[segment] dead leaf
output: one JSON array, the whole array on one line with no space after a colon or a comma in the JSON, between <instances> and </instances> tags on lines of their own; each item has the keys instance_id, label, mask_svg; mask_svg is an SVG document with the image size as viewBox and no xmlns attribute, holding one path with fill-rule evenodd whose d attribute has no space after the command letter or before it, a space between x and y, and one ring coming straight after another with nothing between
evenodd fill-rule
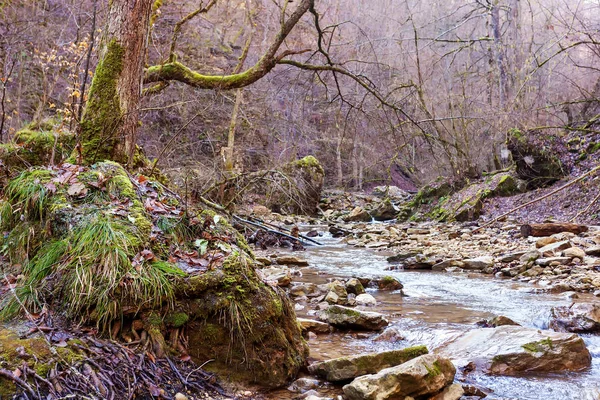
<instances>
[{"instance_id":1,"label":"dead leaf","mask_svg":"<svg viewBox=\"0 0 600 400\"><path fill-rule=\"evenodd\" d=\"M73 197L81 197L86 195L87 194L87 190L86 186L82 183L81 182L77 182L69 186L69 187L67 191L68 194Z\"/></svg>"},{"instance_id":2,"label":"dead leaf","mask_svg":"<svg viewBox=\"0 0 600 400\"><path fill-rule=\"evenodd\" d=\"M180 360L186 362L191 360L191 356L188 354L182 353L179 357Z\"/></svg>"},{"instance_id":3,"label":"dead leaf","mask_svg":"<svg viewBox=\"0 0 600 400\"><path fill-rule=\"evenodd\" d=\"M22 371L18 368L16 368L12 373L14 377L19 378L22 376Z\"/></svg>"}]
</instances>

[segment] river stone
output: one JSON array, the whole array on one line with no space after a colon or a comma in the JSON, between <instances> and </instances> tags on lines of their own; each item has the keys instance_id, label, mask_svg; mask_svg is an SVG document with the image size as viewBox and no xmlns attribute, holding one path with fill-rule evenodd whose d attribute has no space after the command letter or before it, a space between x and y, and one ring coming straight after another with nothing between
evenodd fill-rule
<instances>
[{"instance_id":1,"label":"river stone","mask_svg":"<svg viewBox=\"0 0 600 400\"><path fill-rule=\"evenodd\" d=\"M522 255L518 260L522 263L532 263L541 256L541 253L537 250L531 250Z\"/></svg>"},{"instance_id":2,"label":"river stone","mask_svg":"<svg viewBox=\"0 0 600 400\"><path fill-rule=\"evenodd\" d=\"M433 397L429 400L458 400L462 397L465 392L461 384L455 383L457 384L452 384L443 389L444 390Z\"/></svg>"},{"instance_id":3,"label":"river stone","mask_svg":"<svg viewBox=\"0 0 600 400\"><path fill-rule=\"evenodd\" d=\"M407 230L407 234L410 235L426 235L431 233L429 232L431 232L429 228L408 228Z\"/></svg>"},{"instance_id":4,"label":"river stone","mask_svg":"<svg viewBox=\"0 0 600 400\"><path fill-rule=\"evenodd\" d=\"M394 219L398 213L398 211L394 205L393 205L389 199L386 199L380 203L375 209L370 212L372 218L377 221L384 221Z\"/></svg>"},{"instance_id":5,"label":"river stone","mask_svg":"<svg viewBox=\"0 0 600 400\"><path fill-rule=\"evenodd\" d=\"M364 293L357 296L356 295L355 301L357 305L370 306L375 306L377 303L376 299L371 295L366 293Z\"/></svg>"},{"instance_id":6,"label":"river stone","mask_svg":"<svg viewBox=\"0 0 600 400\"><path fill-rule=\"evenodd\" d=\"M551 320L549 326L552 329L563 332L576 332L581 333L596 332L600 332L600 303L574 303L569 307L564 306L558 307L553 307Z\"/></svg>"},{"instance_id":7,"label":"river stone","mask_svg":"<svg viewBox=\"0 0 600 400\"><path fill-rule=\"evenodd\" d=\"M543 257L551 257L555 255L557 253L561 251L569 248L572 247L570 241L568 240L563 240L565 241L556 242L545 246L537 250L542 254Z\"/></svg>"},{"instance_id":8,"label":"river stone","mask_svg":"<svg viewBox=\"0 0 600 400\"><path fill-rule=\"evenodd\" d=\"M571 260L571 258L567 257L549 257L545 258L540 258L536 259L535 263L538 265L542 266L557 265L564 265L568 264Z\"/></svg>"},{"instance_id":9,"label":"river stone","mask_svg":"<svg viewBox=\"0 0 600 400\"><path fill-rule=\"evenodd\" d=\"M536 242L536 248L543 248L543 247L557 242L558 240L556 237L552 236L547 236L549 237L545 237L539 238Z\"/></svg>"},{"instance_id":10,"label":"river stone","mask_svg":"<svg viewBox=\"0 0 600 400\"><path fill-rule=\"evenodd\" d=\"M371 215L361 207L355 207L351 212L343 217L341 218L346 222L370 222L372 219Z\"/></svg>"},{"instance_id":11,"label":"river stone","mask_svg":"<svg viewBox=\"0 0 600 400\"><path fill-rule=\"evenodd\" d=\"M331 305L319 314L318 319L339 328L349 328L363 330L379 330L388 325L388 322L384 315L379 313L374 312L362 311L337 305Z\"/></svg>"},{"instance_id":12,"label":"river stone","mask_svg":"<svg viewBox=\"0 0 600 400\"><path fill-rule=\"evenodd\" d=\"M467 270L482 270L489 267L493 267L494 263L493 257L489 256L483 256L475 258L462 260L464 265L463 268Z\"/></svg>"},{"instance_id":13,"label":"river stone","mask_svg":"<svg viewBox=\"0 0 600 400\"><path fill-rule=\"evenodd\" d=\"M379 290L383 290L392 291L402 289L403 287L402 283L395 278L390 276L386 276L374 279L371 283L375 285Z\"/></svg>"},{"instance_id":14,"label":"river stone","mask_svg":"<svg viewBox=\"0 0 600 400\"><path fill-rule=\"evenodd\" d=\"M399 365L417 357L428 353L426 346L416 346L403 349L345 357L338 358L313 364L308 367L309 372L329 381L333 382L346 381L364 375L377 373L383 369Z\"/></svg>"},{"instance_id":15,"label":"river stone","mask_svg":"<svg viewBox=\"0 0 600 400\"><path fill-rule=\"evenodd\" d=\"M446 271L448 267L449 268L453 268L454 267L459 268L463 268L464 264L462 261L458 260L447 260L434 264L431 268L432 270L437 271Z\"/></svg>"},{"instance_id":16,"label":"river stone","mask_svg":"<svg viewBox=\"0 0 600 400\"><path fill-rule=\"evenodd\" d=\"M289 269L285 267L281 268L275 267L262 268L264 269L257 270L258 275L262 277L264 281L277 282L277 286L284 287L288 287L291 283L291 274Z\"/></svg>"},{"instance_id":17,"label":"river stone","mask_svg":"<svg viewBox=\"0 0 600 400\"><path fill-rule=\"evenodd\" d=\"M298 323L303 333L305 332L322 333L330 333L331 329L330 325L324 322L319 321L310 319L301 318L297 318Z\"/></svg>"},{"instance_id":18,"label":"river stone","mask_svg":"<svg viewBox=\"0 0 600 400\"><path fill-rule=\"evenodd\" d=\"M506 254L500 257L499 261L502 263L509 263L517 260L527 252L525 251L518 251L512 253Z\"/></svg>"},{"instance_id":19,"label":"river stone","mask_svg":"<svg viewBox=\"0 0 600 400\"><path fill-rule=\"evenodd\" d=\"M352 278L347 281L345 285L347 293L351 293L356 295L360 295L364 293L365 293L365 291L364 287L358 278Z\"/></svg>"},{"instance_id":20,"label":"river stone","mask_svg":"<svg viewBox=\"0 0 600 400\"><path fill-rule=\"evenodd\" d=\"M595 247L590 247L585 250L586 255L593 256L598 257L596 256L600 256L600 246L593 246Z\"/></svg>"},{"instance_id":21,"label":"river stone","mask_svg":"<svg viewBox=\"0 0 600 400\"><path fill-rule=\"evenodd\" d=\"M294 256L278 256L276 260L277 264L284 265L308 266L309 265L308 261L299 258Z\"/></svg>"},{"instance_id":22,"label":"river stone","mask_svg":"<svg viewBox=\"0 0 600 400\"><path fill-rule=\"evenodd\" d=\"M344 394L350 400L375 400L402 399L407 396L418 397L435 394L453 382L456 371L455 367L449 360L433 354L426 354L394 367L383 369L376 374L362 376L357 378L349 384L343 387Z\"/></svg>"},{"instance_id":23,"label":"river stone","mask_svg":"<svg viewBox=\"0 0 600 400\"><path fill-rule=\"evenodd\" d=\"M388 327L380 334L371 340L378 342L387 342L391 343L401 341L405 339L400 330L396 327Z\"/></svg>"},{"instance_id":24,"label":"river stone","mask_svg":"<svg viewBox=\"0 0 600 400\"><path fill-rule=\"evenodd\" d=\"M586 254L584 250L580 248L576 247L571 247L567 249L566 249L562 252L562 256L572 258L578 258L582 261L584 259Z\"/></svg>"},{"instance_id":25,"label":"river stone","mask_svg":"<svg viewBox=\"0 0 600 400\"><path fill-rule=\"evenodd\" d=\"M320 382L318 380L309 378L299 378L290 385L287 390L298 393L303 393L318 387Z\"/></svg>"},{"instance_id":26,"label":"river stone","mask_svg":"<svg viewBox=\"0 0 600 400\"><path fill-rule=\"evenodd\" d=\"M583 341L578 335L513 326L502 326L495 328L488 328L474 329L457 337L438 349L438 353L451 359L461 367L473 362L479 371L499 375L516 375L523 372L552 372L579 371L591 366L591 356Z\"/></svg>"},{"instance_id":27,"label":"river stone","mask_svg":"<svg viewBox=\"0 0 600 400\"><path fill-rule=\"evenodd\" d=\"M491 327L505 326L508 325L519 326L521 325L517 323L511 319L505 316L497 316L486 322L488 327Z\"/></svg>"}]
</instances>

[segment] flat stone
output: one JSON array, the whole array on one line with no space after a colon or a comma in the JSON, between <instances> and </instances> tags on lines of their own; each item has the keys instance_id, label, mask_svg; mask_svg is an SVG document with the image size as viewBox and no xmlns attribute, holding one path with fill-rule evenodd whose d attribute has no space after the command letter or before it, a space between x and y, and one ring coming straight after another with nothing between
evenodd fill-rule
<instances>
[{"instance_id":1,"label":"flat stone","mask_svg":"<svg viewBox=\"0 0 600 400\"><path fill-rule=\"evenodd\" d=\"M507 254L506 254L502 256L499 258L499 262L504 263L508 263L514 261L519 260L521 256L522 256L528 251L519 251Z\"/></svg>"},{"instance_id":2,"label":"flat stone","mask_svg":"<svg viewBox=\"0 0 600 400\"><path fill-rule=\"evenodd\" d=\"M403 349L345 357L338 358L313 364L308 367L309 372L329 381L333 382L346 381L364 375L377 373L383 369L399 365L417 357L428 353L426 346L416 346Z\"/></svg>"},{"instance_id":3,"label":"flat stone","mask_svg":"<svg viewBox=\"0 0 600 400\"><path fill-rule=\"evenodd\" d=\"M431 233L430 229L426 228L408 228L406 232L407 234L412 235L426 235Z\"/></svg>"},{"instance_id":4,"label":"flat stone","mask_svg":"<svg viewBox=\"0 0 600 400\"><path fill-rule=\"evenodd\" d=\"M383 314L374 312L362 311L337 305L331 305L320 313L318 319L339 328L366 330L379 330L388 325L388 321Z\"/></svg>"},{"instance_id":5,"label":"flat stone","mask_svg":"<svg viewBox=\"0 0 600 400\"><path fill-rule=\"evenodd\" d=\"M437 271L444 271L448 268L456 267L459 268L463 268L464 264L462 261L458 260L447 260L434 264L431 268L432 270Z\"/></svg>"},{"instance_id":6,"label":"flat stone","mask_svg":"<svg viewBox=\"0 0 600 400\"><path fill-rule=\"evenodd\" d=\"M585 254L591 256L600 256L600 246L593 246L595 247L590 247L585 250Z\"/></svg>"},{"instance_id":7,"label":"flat stone","mask_svg":"<svg viewBox=\"0 0 600 400\"><path fill-rule=\"evenodd\" d=\"M308 261L305 260L297 257L291 256L280 256L276 258L276 260L277 264L284 265L308 266L309 265Z\"/></svg>"},{"instance_id":8,"label":"flat stone","mask_svg":"<svg viewBox=\"0 0 600 400\"><path fill-rule=\"evenodd\" d=\"M494 263L493 257L489 256L482 256L476 258L463 260L464 265L462 268L466 270L482 270L489 267L493 267Z\"/></svg>"},{"instance_id":9,"label":"flat stone","mask_svg":"<svg viewBox=\"0 0 600 400\"><path fill-rule=\"evenodd\" d=\"M379 335L372 339L373 341L378 342L387 342L392 343L404 340L405 338L397 327L388 327Z\"/></svg>"},{"instance_id":10,"label":"flat stone","mask_svg":"<svg viewBox=\"0 0 600 400\"><path fill-rule=\"evenodd\" d=\"M557 238L552 236L547 236L549 237L543 237L537 240L536 243L536 248L542 248L553 243L555 243L559 240Z\"/></svg>"},{"instance_id":11,"label":"flat stone","mask_svg":"<svg viewBox=\"0 0 600 400\"><path fill-rule=\"evenodd\" d=\"M377 278L373 279L370 283L371 286L376 286L380 290L392 291L402 289L403 287L402 283L395 278L390 276L383 276L385 277Z\"/></svg>"},{"instance_id":12,"label":"flat stone","mask_svg":"<svg viewBox=\"0 0 600 400\"><path fill-rule=\"evenodd\" d=\"M589 367L591 363L591 356L582 339L577 334L565 333L506 325L495 328L487 328L475 329L461 335L450 341L437 350L438 353L453 360L457 366L462 367L471 362L475 364L478 371L499 375L516 375L526 372L554 372L579 371Z\"/></svg>"},{"instance_id":13,"label":"flat stone","mask_svg":"<svg viewBox=\"0 0 600 400\"><path fill-rule=\"evenodd\" d=\"M302 332L325 333L331 332L331 326L324 322L318 321L313 319L303 318L296 318Z\"/></svg>"},{"instance_id":14,"label":"flat stone","mask_svg":"<svg viewBox=\"0 0 600 400\"><path fill-rule=\"evenodd\" d=\"M415 397L425 397L435 394L453 382L456 371L455 367L449 360L433 354L426 354L394 367L384 369L375 374L361 376L342 388L347 400L370 400L403 399L408 396Z\"/></svg>"},{"instance_id":15,"label":"flat stone","mask_svg":"<svg viewBox=\"0 0 600 400\"><path fill-rule=\"evenodd\" d=\"M547 245L543 247L538 250L542 255L542 257L550 257L555 255L559 252L568 248L572 247L570 242L569 240L565 240L563 241L557 242Z\"/></svg>"},{"instance_id":16,"label":"flat stone","mask_svg":"<svg viewBox=\"0 0 600 400\"><path fill-rule=\"evenodd\" d=\"M565 265L570 263L571 259L572 258L566 257L548 257L546 258L540 258L536 259L535 264L542 266L557 265Z\"/></svg>"}]
</instances>

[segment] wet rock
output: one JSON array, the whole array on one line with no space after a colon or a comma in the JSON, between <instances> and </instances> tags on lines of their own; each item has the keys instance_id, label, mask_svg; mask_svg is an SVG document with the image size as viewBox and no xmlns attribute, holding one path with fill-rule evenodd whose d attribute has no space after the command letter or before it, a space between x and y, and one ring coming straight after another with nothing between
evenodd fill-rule
<instances>
[{"instance_id":1,"label":"wet rock","mask_svg":"<svg viewBox=\"0 0 600 400\"><path fill-rule=\"evenodd\" d=\"M356 278L352 278L347 281L345 285L347 293L351 293L356 295L360 295L364 293L365 293L365 291L364 287L360 281Z\"/></svg>"},{"instance_id":2,"label":"wet rock","mask_svg":"<svg viewBox=\"0 0 600 400\"><path fill-rule=\"evenodd\" d=\"M256 257L256 261L257 261L266 266L268 266L272 265L272 260L266 257Z\"/></svg>"},{"instance_id":3,"label":"wet rock","mask_svg":"<svg viewBox=\"0 0 600 400\"><path fill-rule=\"evenodd\" d=\"M325 297L325 301L331 304L345 304L348 299L348 294L345 287L343 283L337 280L327 284L329 291Z\"/></svg>"},{"instance_id":4,"label":"wet rock","mask_svg":"<svg viewBox=\"0 0 600 400\"><path fill-rule=\"evenodd\" d=\"M392 343L404 340L405 338L397 327L389 327L384 330L381 334L372 339L377 342L387 342Z\"/></svg>"},{"instance_id":5,"label":"wet rock","mask_svg":"<svg viewBox=\"0 0 600 400\"><path fill-rule=\"evenodd\" d=\"M591 356L583 341L578 335L533 329L516 326L502 326L495 328L483 328L473 330L461 335L438 349L439 354L451 358L459 366L463 366L472 361L478 370L491 374L504 375L516 375L523 372L552 372L579 371L590 366L591 362Z\"/></svg>"},{"instance_id":6,"label":"wet rock","mask_svg":"<svg viewBox=\"0 0 600 400\"><path fill-rule=\"evenodd\" d=\"M394 219L398 213L398 211L388 198L381 203L375 209L370 212L370 216L377 221L384 221Z\"/></svg>"},{"instance_id":7,"label":"wet rock","mask_svg":"<svg viewBox=\"0 0 600 400\"><path fill-rule=\"evenodd\" d=\"M494 327L510 325L516 326L520 326L521 325L517 323L511 319L507 317L503 316L497 316L487 321L486 322L485 327Z\"/></svg>"},{"instance_id":8,"label":"wet rock","mask_svg":"<svg viewBox=\"0 0 600 400\"><path fill-rule=\"evenodd\" d=\"M489 256L483 256L475 258L463 260L463 268L467 270L482 270L489 267L493 267L494 263L493 257Z\"/></svg>"},{"instance_id":9,"label":"wet rock","mask_svg":"<svg viewBox=\"0 0 600 400\"><path fill-rule=\"evenodd\" d=\"M321 334L326 333L330 333L331 329L330 325L324 322L319 321L310 319L300 318L296 318L299 324L303 333L308 332L318 333Z\"/></svg>"},{"instance_id":10,"label":"wet rock","mask_svg":"<svg viewBox=\"0 0 600 400\"><path fill-rule=\"evenodd\" d=\"M447 260L434 264L431 268L432 270L437 271L444 271L448 269L449 268L462 268L464 267L464 263L462 261L458 260Z\"/></svg>"},{"instance_id":11,"label":"wet rock","mask_svg":"<svg viewBox=\"0 0 600 400\"><path fill-rule=\"evenodd\" d=\"M563 332L575 332L579 333L600 332L600 303L574 303L568 307L556 307L552 308L552 315L549 327L552 329Z\"/></svg>"},{"instance_id":12,"label":"wet rock","mask_svg":"<svg viewBox=\"0 0 600 400\"><path fill-rule=\"evenodd\" d=\"M349 384L343 387L344 394L350 400L370 400L401 399L407 396L418 397L422 396L433 395L452 383L456 370L450 361L437 355L428 354L413 359L407 362L394 367L383 369L376 374L359 377Z\"/></svg>"},{"instance_id":13,"label":"wet rock","mask_svg":"<svg viewBox=\"0 0 600 400\"><path fill-rule=\"evenodd\" d=\"M333 382L346 381L364 375L377 373L383 369L399 365L429 352L425 346L416 346L403 349L345 357L338 358L313 364L308 367L309 372L329 381Z\"/></svg>"},{"instance_id":14,"label":"wet rock","mask_svg":"<svg viewBox=\"0 0 600 400\"><path fill-rule=\"evenodd\" d=\"M257 270L258 274L266 281L271 282L276 282L277 286L284 287L289 286L291 282L291 274L288 268L269 267L263 269Z\"/></svg>"},{"instance_id":15,"label":"wet rock","mask_svg":"<svg viewBox=\"0 0 600 400\"><path fill-rule=\"evenodd\" d=\"M276 260L277 264L282 265L308 266L309 265L308 261L305 260L294 256L284 255L286 256L280 256L276 258Z\"/></svg>"},{"instance_id":16,"label":"wet rock","mask_svg":"<svg viewBox=\"0 0 600 400\"><path fill-rule=\"evenodd\" d=\"M388 325L388 322L384 315L379 313L356 310L354 309L337 305L332 305L320 313L318 319L339 328L366 330L379 330Z\"/></svg>"},{"instance_id":17,"label":"wet rock","mask_svg":"<svg viewBox=\"0 0 600 400\"><path fill-rule=\"evenodd\" d=\"M308 237L310 237L312 238L320 236L318 231L314 230L312 230L306 233L307 238Z\"/></svg>"},{"instance_id":18,"label":"wet rock","mask_svg":"<svg viewBox=\"0 0 600 400\"><path fill-rule=\"evenodd\" d=\"M380 290L393 291L402 289L403 287L402 283L395 278L390 276L383 276L385 277L378 278L371 281L371 285L373 285Z\"/></svg>"},{"instance_id":19,"label":"wet rock","mask_svg":"<svg viewBox=\"0 0 600 400\"><path fill-rule=\"evenodd\" d=\"M294 297L300 297L304 296L311 297L318 297L321 293L317 286L312 283L305 283L301 284L295 285L290 289L289 294Z\"/></svg>"},{"instance_id":20,"label":"wet rock","mask_svg":"<svg viewBox=\"0 0 600 400\"><path fill-rule=\"evenodd\" d=\"M433 265L436 263L435 260L429 259L425 256L421 254L417 255L408 259L404 262L403 267L406 270L431 270Z\"/></svg>"},{"instance_id":21,"label":"wet rock","mask_svg":"<svg viewBox=\"0 0 600 400\"><path fill-rule=\"evenodd\" d=\"M377 305L377 301L376 300L372 295L365 293L364 293L357 296L356 297L355 301L357 305L368 306L373 306Z\"/></svg>"},{"instance_id":22,"label":"wet rock","mask_svg":"<svg viewBox=\"0 0 600 400\"><path fill-rule=\"evenodd\" d=\"M299 378L290 385L287 389L290 391L298 393L303 393L316 388L319 386L319 381L315 379L307 378Z\"/></svg>"},{"instance_id":23,"label":"wet rock","mask_svg":"<svg viewBox=\"0 0 600 400\"><path fill-rule=\"evenodd\" d=\"M564 265L568 264L571 260L571 258L567 257L548 257L546 258L539 258L535 260L536 264L541 266L560 265Z\"/></svg>"},{"instance_id":24,"label":"wet rock","mask_svg":"<svg viewBox=\"0 0 600 400\"><path fill-rule=\"evenodd\" d=\"M372 191L373 195L381 197L388 197L393 199L402 200L410 197L410 194L404 190L396 186L375 186Z\"/></svg>"},{"instance_id":25,"label":"wet rock","mask_svg":"<svg viewBox=\"0 0 600 400\"><path fill-rule=\"evenodd\" d=\"M580 248L576 247L571 247L567 249L566 249L562 252L562 256L565 257L574 258L578 258L581 260L585 259L586 254L584 250Z\"/></svg>"},{"instance_id":26,"label":"wet rock","mask_svg":"<svg viewBox=\"0 0 600 400\"><path fill-rule=\"evenodd\" d=\"M507 254L504 255L499 258L499 262L504 263L509 263L513 261L519 260L521 256L522 256L527 252L525 251L516 251L518 252L514 252Z\"/></svg>"},{"instance_id":27,"label":"wet rock","mask_svg":"<svg viewBox=\"0 0 600 400\"><path fill-rule=\"evenodd\" d=\"M393 256L387 257L387 261L391 263L402 262L412 257L414 257L420 254L421 253L415 252L409 252L405 253L401 253Z\"/></svg>"},{"instance_id":28,"label":"wet rock","mask_svg":"<svg viewBox=\"0 0 600 400\"><path fill-rule=\"evenodd\" d=\"M491 393L490 389L481 388L474 385L463 385L462 387L464 391L464 395L467 396L471 396L479 398L483 398L487 397L489 393Z\"/></svg>"},{"instance_id":29,"label":"wet rock","mask_svg":"<svg viewBox=\"0 0 600 400\"><path fill-rule=\"evenodd\" d=\"M452 384L443 389L442 391L429 400L458 400L464 395L464 390L461 384L455 383L457 384Z\"/></svg>"},{"instance_id":30,"label":"wet rock","mask_svg":"<svg viewBox=\"0 0 600 400\"><path fill-rule=\"evenodd\" d=\"M342 216L343 221L348 222L370 222L372 219L371 215L361 207L355 207L350 213L343 217Z\"/></svg>"}]
</instances>

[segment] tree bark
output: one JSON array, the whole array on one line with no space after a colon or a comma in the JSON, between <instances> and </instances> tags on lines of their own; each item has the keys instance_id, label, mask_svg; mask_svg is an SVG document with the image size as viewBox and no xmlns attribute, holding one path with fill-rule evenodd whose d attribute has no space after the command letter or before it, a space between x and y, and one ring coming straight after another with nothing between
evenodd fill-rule
<instances>
[{"instance_id":1,"label":"tree bark","mask_svg":"<svg viewBox=\"0 0 600 400\"><path fill-rule=\"evenodd\" d=\"M131 162L135 151L136 135L139 119L139 104L141 99L143 70L146 53L151 11L153 0L111 0L109 4L107 23L104 30L99 52L99 62L91 85L88 102L81 122L79 142L82 162L91 163L101 160L108 159L123 163Z\"/></svg>"},{"instance_id":2,"label":"tree bark","mask_svg":"<svg viewBox=\"0 0 600 400\"><path fill-rule=\"evenodd\" d=\"M575 234L579 234L588 231L588 227L584 225L580 225L571 223L543 223L539 224L530 224L522 225L520 229L522 237L534 236L535 237L550 236L557 233L566 232L570 232Z\"/></svg>"}]
</instances>

